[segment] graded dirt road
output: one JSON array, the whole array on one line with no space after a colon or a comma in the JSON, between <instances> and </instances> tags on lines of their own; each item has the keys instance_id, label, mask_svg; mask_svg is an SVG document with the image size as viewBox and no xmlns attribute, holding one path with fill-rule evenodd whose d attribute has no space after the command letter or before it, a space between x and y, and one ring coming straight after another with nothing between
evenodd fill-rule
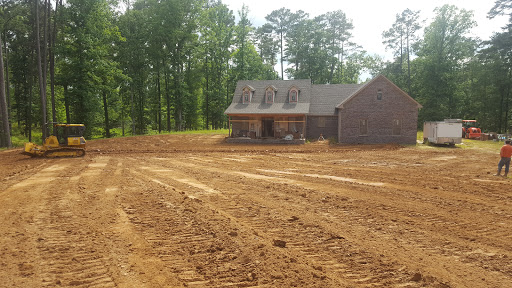
<instances>
[{"instance_id":1,"label":"graded dirt road","mask_svg":"<svg viewBox=\"0 0 512 288\"><path fill-rule=\"evenodd\" d=\"M0 152L0 287L512 287L512 180L492 176L498 161L497 152L458 148L402 147L394 145L366 146L329 145L325 142L294 146L241 145L224 143L224 135L161 135L89 141L87 155L77 159L41 159L19 155L20 150Z\"/></svg>"}]
</instances>

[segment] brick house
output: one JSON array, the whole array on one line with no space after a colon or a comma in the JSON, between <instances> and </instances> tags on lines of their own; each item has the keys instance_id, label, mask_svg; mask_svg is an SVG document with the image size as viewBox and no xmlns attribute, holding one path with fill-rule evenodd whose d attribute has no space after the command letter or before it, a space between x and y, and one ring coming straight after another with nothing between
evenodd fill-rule
<instances>
[{"instance_id":1,"label":"brick house","mask_svg":"<svg viewBox=\"0 0 512 288\"><path fill-rule=\"evenodd\" d=\"M311 80L283 80L239 81L231 104L224 113L229 116L230 138L257 139L281 139L285 137L297 139L316 139L321 135L325 138L336 138L339 143L365 144L386 143L415 144L416 140L418 111L421 105L394 84L382 74L364 84L311 84Z\"/></svg>"}]
</instances>

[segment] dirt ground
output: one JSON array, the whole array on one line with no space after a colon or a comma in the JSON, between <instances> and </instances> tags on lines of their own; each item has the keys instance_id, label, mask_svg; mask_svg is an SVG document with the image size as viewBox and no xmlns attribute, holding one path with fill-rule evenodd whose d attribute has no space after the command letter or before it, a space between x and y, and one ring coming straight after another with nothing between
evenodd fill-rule
<instances>
[{"instance_id":1,"label":"dirt ground","mask_svg":"<svg viewBox=\"0 0 512 288\"><path fill-rule=\"evenodd\" d=\"M0 287L512 287L512 180L493 176L498 160L498 151L490 152L458 148L404 147L393 145L340 146L320 142L294 146L277 146L225 144L223 135L160 135L88 141L87 155L83 158L43 159L20 155L20 149L0 152Z\"/></svg>"}]
</instances>

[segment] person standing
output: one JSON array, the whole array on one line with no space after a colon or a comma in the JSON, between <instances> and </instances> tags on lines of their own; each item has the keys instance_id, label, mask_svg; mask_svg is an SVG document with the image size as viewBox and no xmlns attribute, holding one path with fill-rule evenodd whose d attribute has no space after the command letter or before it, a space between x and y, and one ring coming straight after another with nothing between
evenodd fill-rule
<instances>
[{"instance_id":1,"label":"person standing","mask_svg":"<svg viewBox=\"0 0 512 288\"><path fill-rule=\"evenodd\" d=\"M512 152L511 140L505 140L505 145L501 147L500 153L501 159L499 163L498 162L498 167L497 174L494 175L496 176L500 176L502 168L505 164L505 170L504 177L507 177L511 160Z\"/></svg>"}]
</instances>

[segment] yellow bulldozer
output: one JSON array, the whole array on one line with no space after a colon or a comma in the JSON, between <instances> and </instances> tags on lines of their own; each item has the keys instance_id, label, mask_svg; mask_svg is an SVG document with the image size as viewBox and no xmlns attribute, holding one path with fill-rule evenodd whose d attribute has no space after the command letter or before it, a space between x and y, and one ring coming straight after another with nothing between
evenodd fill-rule
<instances>
[{"instance_id":1,"label":"yellow bulldozer","mask_svg":"<svg viewBox=\"0 0 512 288\"><path fill-rule=\"evenodd\" d=\"M85 129L85 125L81 124L67 124L53 123L54 129L53 128L54 133L45 139L41 146L31 142L25 143L23 154L34 157L38 156L51 158L60 157L81 157L85 155L86 140L83 136Z\"/></svg>"}]
</instances>

